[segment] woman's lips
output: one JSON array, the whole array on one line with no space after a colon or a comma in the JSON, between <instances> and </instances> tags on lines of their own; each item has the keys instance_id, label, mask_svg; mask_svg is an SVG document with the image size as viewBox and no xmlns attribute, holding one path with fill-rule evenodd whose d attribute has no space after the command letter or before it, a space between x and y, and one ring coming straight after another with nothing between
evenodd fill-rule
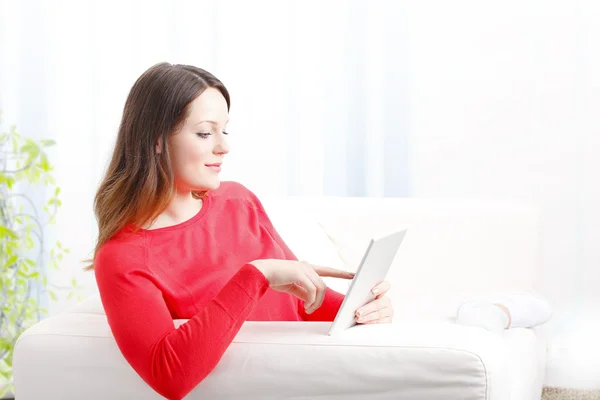
<instances>
[{"instance_id":1,"label":"woman's lips","mask_svg":"<svg viewBox=\"0 0 600 400\"><path fill-rule=\"evenodd\" d=\"M221 170L221 164L207 164L206 166L216 172L220 172Z\"/></svg>"}]
</instances>

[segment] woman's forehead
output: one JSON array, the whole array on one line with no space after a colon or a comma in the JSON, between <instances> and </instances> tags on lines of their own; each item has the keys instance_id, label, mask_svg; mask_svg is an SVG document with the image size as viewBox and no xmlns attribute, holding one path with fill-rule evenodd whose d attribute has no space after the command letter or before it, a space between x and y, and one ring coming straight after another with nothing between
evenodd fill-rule
<instances>
[{"instance_id":1,"label":"woman's forehead","mask_svg":"<svg viewBox=\"0 0 600 400\"><path fill-rule=\"evenodd\" d=\"M226 124L229 118L227 107L227 103L223 95L216 89L208 88L190 104L190 113L189 117L191 124L198 124L203 122L207 122L217 124Z\"/></svg>"}]
</instances>

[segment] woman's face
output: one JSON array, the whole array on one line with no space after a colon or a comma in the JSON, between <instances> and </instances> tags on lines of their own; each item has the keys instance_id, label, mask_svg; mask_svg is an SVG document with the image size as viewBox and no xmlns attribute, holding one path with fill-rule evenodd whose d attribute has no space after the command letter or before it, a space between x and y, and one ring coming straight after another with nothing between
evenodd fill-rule
<instances>
[{"instance_id":1,"label":"woman's face","mask_svg":"<svg viewBox=\"0 0 600 400\"><path fill-rule=\"evenodd\" d=\"M229 151L227 140L226 126L229 120L227 104L225 99L218 89L208 88L190 104L190 110L189 115L180 130L168 138L169 149L176 187L179 192L213 190L217 189L220 184L219 174L224 157Z\"/></svg>"}]
</instances>

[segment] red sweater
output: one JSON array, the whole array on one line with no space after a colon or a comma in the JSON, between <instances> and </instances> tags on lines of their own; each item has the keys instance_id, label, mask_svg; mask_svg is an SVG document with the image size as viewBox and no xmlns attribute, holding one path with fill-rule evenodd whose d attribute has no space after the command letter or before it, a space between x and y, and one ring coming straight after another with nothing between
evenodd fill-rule
<instances>
[{"instance_id":1,"label":"red sweater","mask_svg":"<svg viewBox=\"0 0 600 400\"><path fill-rule=\"evenodd\" d=\"M224 181L218 190L208 194L199 213L187 221L173 226L152 230L139 230L135 232L128 226L101 247L95 259L95 273L101 298L111 330L119 348L132 367L156 392L170 399L181 399L205 378L215 367L245 321L333 321L344 296L328 288L323 305L309 316L304 311L303 302L290 295L272 290L262 273L248 262L269 258L295 260L295 256L277 233L256 196L241 184ZM189 319L176 330L173 319Z\"/></svg>"}]
</instances>

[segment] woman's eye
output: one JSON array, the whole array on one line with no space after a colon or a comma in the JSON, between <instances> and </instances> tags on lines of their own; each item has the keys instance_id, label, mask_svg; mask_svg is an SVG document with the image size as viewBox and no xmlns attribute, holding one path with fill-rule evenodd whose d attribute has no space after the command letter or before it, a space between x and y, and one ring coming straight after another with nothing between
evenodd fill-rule
<instances>
[{"instance_id":1,"label":"woman's eye","mask_svg":"<svg viewBox=\"0 0 600 400\"><path fill-rule=\"evenodd\" d=\"M209 132L198 132L197 135L198 136L202 138L206 138L212 134Z\"/></svg>"},{"instance_id":2,"label":"woman's eye","mask_svg":"<svg viewBox=\"0 0 600 400\"><path fill-rule=\"evenodd\" d=\"M221 132L225 135L229 135L229 132L222 131L224 132Z\"/></svg>"}]
</instances>

